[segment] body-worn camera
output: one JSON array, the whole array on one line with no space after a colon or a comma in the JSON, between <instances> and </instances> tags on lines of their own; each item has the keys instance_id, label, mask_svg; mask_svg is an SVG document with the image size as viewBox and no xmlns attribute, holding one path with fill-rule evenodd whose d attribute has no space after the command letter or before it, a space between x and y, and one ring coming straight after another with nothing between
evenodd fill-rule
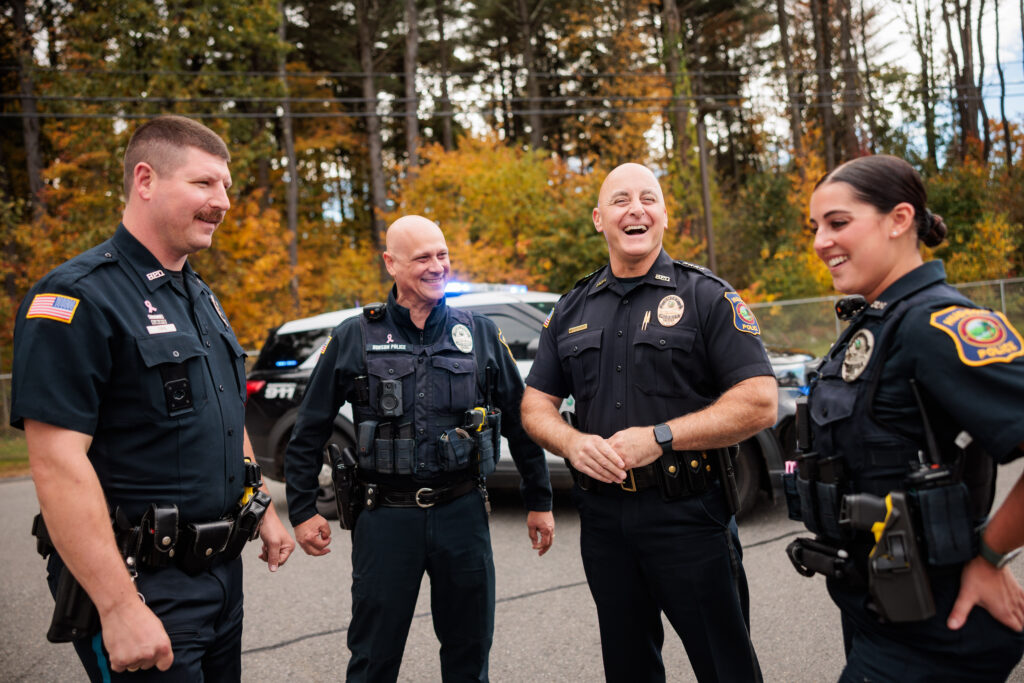
<instances>
[{"instance_id":1,"label":"body-worn camera","mask_svg":"<svg viewBox=\"0 0 1024 683\"><path fill-rule=\"evenodd\" d=\"M379 412L382 416L389 417L400 417L403 413L403 408L402 385L401 380L382 380L380 384L380 393L378 401Z\"/></svg>"}]
</instances>

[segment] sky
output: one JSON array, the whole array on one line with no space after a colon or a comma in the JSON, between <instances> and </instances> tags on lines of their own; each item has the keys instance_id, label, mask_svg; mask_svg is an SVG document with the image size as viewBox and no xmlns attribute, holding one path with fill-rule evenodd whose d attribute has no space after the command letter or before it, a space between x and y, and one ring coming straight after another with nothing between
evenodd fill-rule
<instances>
[{"instance_id":1,"label":"sky","mask_svg":"<svg viewBox=\"0 0 1024 683\"><path fill-rule=\"evenodd\" d=\"M996 64L997 60L1002 62L1006 87L1006 114L1010 120L1020 121L1024 112L1024 74L1020 6L1015 0L988 0L985 4L985 17L982 23L981 45L986 64L982 82L986 107L990 118L999 118L999 80ZM893 27L893 36L883 55L913 73L920 72L920 61L913 49L909 30L893 3L883 2L880 9L882 15L877 25ZM946 42L944 29L939 21L935 38L937 47L944 51ZM995 6L997 1L999 5L999 20L998 31L995 20ZM998 33L999 53L995 52ZM974 2L974 8L977 12L978 3Z\"/></svg>"}]
</instances>

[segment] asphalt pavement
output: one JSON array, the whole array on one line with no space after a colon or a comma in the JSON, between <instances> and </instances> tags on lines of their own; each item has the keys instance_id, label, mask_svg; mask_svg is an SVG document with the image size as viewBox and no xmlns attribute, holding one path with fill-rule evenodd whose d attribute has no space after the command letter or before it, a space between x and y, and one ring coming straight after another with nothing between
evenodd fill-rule
<instances>
[{"instance_id":1,"label":"asphalt pavement","mask_svg":"<svg viewBox=\"0 0 1024 683\"><path fill-rule=\"evenodd\" d=\"M597 621L579 556L579 522L568 496L556 496L556 545L542 558L531 550L517 495L494 495L491 528L497 574L496 630L491 656L492 682L595 681L603 679ZM257 557L256 544L246 549L245 605L246 617L242 659L246 680L314 682L343 680L348 654L345 643L351 604L349 535L335 527L331 554L316 559L299 552L278 572L271 575ZM835 681L844 663L838 612L826 595L823 578L800 577L785 558L784 547L802 528L786 518L783 504L763 500L759 508L739 525L751 595L752 635L766 681L791 683ZM36 554L29 527L38 505L29 478L0 480L0 542L5 550L0 568L0 681L79 681L85 678L70 644L53 645L44 640L53 603L46 589L44 561ZM425 579L407 643L400 681L439 682L438 645L430 620L429 588ZM665 662L669 681L695 681L681 642L666 622ZM1024 461L1000 469L1000 498L1024 469ZM283 485L270 482L273 497L283 506ZM1024 583L1024 559L1013 564L1018 579ZM1024 667L1018 667L1011 680L1024 682Z\"/></svg>"}]
</instances>

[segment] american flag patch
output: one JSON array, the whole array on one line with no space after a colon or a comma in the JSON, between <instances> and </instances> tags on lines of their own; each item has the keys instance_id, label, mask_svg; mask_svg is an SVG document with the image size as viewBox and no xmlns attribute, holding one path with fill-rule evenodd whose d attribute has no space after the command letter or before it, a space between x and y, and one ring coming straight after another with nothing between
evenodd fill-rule
<instances>
[{"instance_id":1,"label":"american flag patch","mask_svg":"<svg viewBox=\"0 0 1024 683\"><path fill-rule=\"evenodd\" d=\"M328 336L326 340L321 347L318 354L322 355L324 354L327 348L330 343L332 337Z\"/></svg>"},{"instance_id":2,"label":"american flag patch","mask_svg":"<svg viewBox=\"0 0 1024 683\"><path fill-rule=\"evenodd\" d=\"M80 300L76 298L58 294L43 293L45 294L36 294L26 314L26 318L45 318L67 323L71 322Z\"/></svg>"}]
</instances>

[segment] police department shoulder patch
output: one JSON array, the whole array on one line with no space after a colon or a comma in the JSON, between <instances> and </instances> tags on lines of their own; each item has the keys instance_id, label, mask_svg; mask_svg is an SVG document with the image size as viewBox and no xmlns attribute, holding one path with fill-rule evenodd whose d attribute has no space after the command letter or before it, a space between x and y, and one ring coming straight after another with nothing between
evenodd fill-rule
<instances>
[{"instance_id":1,"label":"police department shoulder patch","mask_svg":"<svg viewBox=\"0 0 1024 683\"><path fill-rule=\"evenodd\" d=\"M964 364L971 366L981 366L998 362L1009 362L1024 354L1021 335L1002 313L981 309L975 309L958 306L950 306L932 314L930 318L930 325L948 334L953 340L959 357Z\"/></svg>"},{"instance_id":2,"label":"police department shoulder patch","mask_svg":"<svg viewBox=\"0 0 1024 683\"><path fill-rule=\"evenodd\" d=\"M760 328L752 311L736 292L725 292L724 297L731 303L733 310L733 319L734 325L738 330L754 335L760 335Z\"/></svg>"}]
</instances>

